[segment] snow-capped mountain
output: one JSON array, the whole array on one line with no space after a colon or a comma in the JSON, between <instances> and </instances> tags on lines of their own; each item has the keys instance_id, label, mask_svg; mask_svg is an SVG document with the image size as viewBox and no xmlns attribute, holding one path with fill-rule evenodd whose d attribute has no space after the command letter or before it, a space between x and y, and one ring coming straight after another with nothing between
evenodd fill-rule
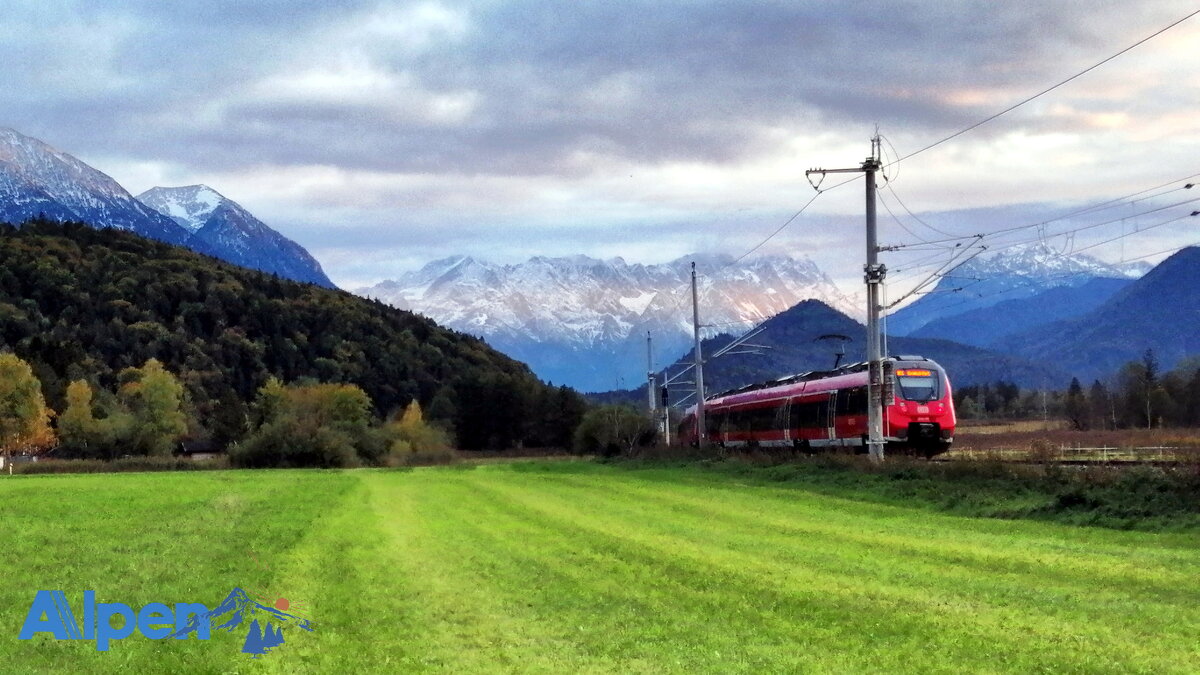
<instances>
[{"instance_id":1,"label":"snow-capped mountain","mask_svg":"<svg viewBox=\"0 0 1200 675\"><path fill-rule=\"evenodd\" d=\"M1064 287L1080 287L1097 278L1120 279L1134 279L1143 275L1151 267L1145 263L1112 265L1083 254L1060 253L1040 243L1015 247L970 260L940 280L933 291L888 317L887 328L891 335L912 335L931 322L996 305L1002 302L1031 297L1053 288Z\"/></svg>"},{"instance_id":2,"label":"snow-capped mountain","mask_svg":"<svg viewBox=\"0 0 1200 675\"><path fill-rule=\"evenodd\" d=\"M169 218L192 235L189 246L232 263L291 279L333 288L333 284L324 273L320 265L303 247L267 226L239 205L204 184L180 187L155 187L138 196L139 201Z\"/></svg>"},{"instance_id":3,"label":"snow-capped mountain","mask_svg":"<svg viewBox=\"0 0 1200 675\"><path fill-rule=\"evenodd\" d=\"M1164 372L1175 367L1185 359L1200 354L1200 247L1186 247L1173 254L1138 280L1131 282L1100 305L1076 317L1044 325L1003 338L994 345L1008 353L1055 364L1077 376L1084 382L1114 375L1125 363L1141 360L1147 349L1152 350Z\"/></svg>"},{"instance_id":4,"label":"snow-capped mountain","mask_svg":"<svg viewBox=\"0 0 1200 675\"><path fill-rule=\"evenodd\" d=\"M168 243L184 246L232 263L272 273L289 279L334 287L317 262L304 248L274 231L233 202L203 185L180 188L154 188L137 199L110 177L74 157L8 128L0 128L0 222L19 224L39 216L59 221L81 221L97 228L121 229Z\"/></svg>"},{"instance_id":5,"label":"snow-capped mountain","mask_svg":"<svg viewBox=\"0 0 1200 675\"><path fill-rule=\"evenodd\" d=\"M529 364L541 378L587 390L608 390L623 384L633 387L646 373L645 336L650 331L659 361L671 360L688 349L691 339L690 263L696 260L705 336L724 332L738 334L805 299L819 299L849 314L860 315L859 304L846 297L809 258L763 257L733 263L728 255L687 256L661 265L628 264L621 258L602 260L581 256L558 258L536 257L517 265L499 265L463 256L434 261L399 278L355 291L359 294L426 315L439 323L486 338L492 345Z\"/></svg>"},{"instance_id":6,"label":"snow-capped mountain","mask_svg":"<svg viewBox=\"0 0 1200 675\"><path fill-rule=\"evenodd\" d=\"M20 223L40 215L59 221L78 220L100 227L131 231L146 237L174 244L185 244L190 234L169 219L138 201L112 178L69 155L11 129L0 128L0 221Z\"/></svg>"}]
</instances>

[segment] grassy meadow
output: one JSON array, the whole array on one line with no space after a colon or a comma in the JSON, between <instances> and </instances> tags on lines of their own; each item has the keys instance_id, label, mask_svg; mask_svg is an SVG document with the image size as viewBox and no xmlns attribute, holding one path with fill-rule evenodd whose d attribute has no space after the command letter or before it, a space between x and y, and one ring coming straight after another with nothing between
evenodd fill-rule
<instances>
[{"instance_id":1,"label":"grassy meadow","mask_svg":"<svg viewBox=\"0 0 1200 675\"><path fill-rule=\"evenodd\" d=\"M831 672L1041 672L1184 673L1200 669L1200 534L1120 531L1055 523L963 517L923 508L741 480L692 468L633 468L590 463L541 461L401 470L216 472L2 477L0 481L0 570L0 662L6 672ZM100 654L91 641L17 640L17 634L37 589L62 589L77 609L82 590L95 589L99 603L218 602L236 585L263 597L285 597L317 627L315 633L286 632L287 643L257 661L239 652L244 634L214 633L211 641L151 640L136 634Z\"/></svg>"}]
</instances>

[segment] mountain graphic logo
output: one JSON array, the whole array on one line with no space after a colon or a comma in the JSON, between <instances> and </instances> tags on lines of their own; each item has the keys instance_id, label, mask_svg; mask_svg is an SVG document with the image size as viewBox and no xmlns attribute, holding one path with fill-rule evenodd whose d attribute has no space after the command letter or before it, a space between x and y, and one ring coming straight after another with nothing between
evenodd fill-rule
<instances>
[{"instance_id":1,"label":"mountain graphic logo","mask_svg":"<svg viewBox=\"0 0 1200 675\"><path fill-rule=\"evenodd\" d=\"M212 629L225 629L228 633L247 626L247 633L242 652L251 654L256 658L267 653L273 648L285 642L284 629L296 628L311 632L315 631L310 620L284 612L288 605L286 600L281 598L277 603L277 607L271 607L258 603L240 587L234 587L218 607L207 612L192 616L182 629L174 633L173 637L182 638L194 631L204 622L210 622Z\"/></svg>"}]
</instances>

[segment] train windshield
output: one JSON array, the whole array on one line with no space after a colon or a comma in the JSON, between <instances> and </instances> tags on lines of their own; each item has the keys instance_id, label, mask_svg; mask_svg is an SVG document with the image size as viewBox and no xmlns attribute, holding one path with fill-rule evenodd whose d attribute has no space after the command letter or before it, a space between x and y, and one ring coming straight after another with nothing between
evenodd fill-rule
<instances>
[{"instance_id":1,"label":"train windshield","mask_svg":"<svg viewBox=\"0 0 1200 675\"><path fill-rule=\"evenodd\" d=\"M901 395L904 399L912 401L926 402L940 397L939 376L936 370L925 368L898 368L895 372Z\"/></svg>"}]
</instances>

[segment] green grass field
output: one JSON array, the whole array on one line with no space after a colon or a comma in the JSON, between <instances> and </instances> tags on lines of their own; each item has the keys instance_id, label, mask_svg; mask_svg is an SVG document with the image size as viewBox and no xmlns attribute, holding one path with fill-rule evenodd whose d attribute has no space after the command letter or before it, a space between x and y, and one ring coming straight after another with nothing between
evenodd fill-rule
<instances>
[{"instance_id":1,"label":"green grass field","mask_svg":"<svg viewBox=\"0 0 1200 675\"><path fill-rule=\"evenodd\" d=\"M943 672L1198 672L1200 665L1200 535L1127 532L1047 523L958 517L900 505L864 502L790 487L762 486L689 468L632 469L581 462L533 462L399 471L276 471L4 477L0 482L0 632L0 667L6 672L261 672ZM62 589L74 604L84 589L95 589L100 603L199 602L214 606L236 585L265 597L286 596L318 627L315 633L287 633L288 643L257 661L239 652L243 634L214 633L212 641L149 640L137 634L97 653L93 642L16 639L36 589Z\"/></svg>"}]
</instances>

